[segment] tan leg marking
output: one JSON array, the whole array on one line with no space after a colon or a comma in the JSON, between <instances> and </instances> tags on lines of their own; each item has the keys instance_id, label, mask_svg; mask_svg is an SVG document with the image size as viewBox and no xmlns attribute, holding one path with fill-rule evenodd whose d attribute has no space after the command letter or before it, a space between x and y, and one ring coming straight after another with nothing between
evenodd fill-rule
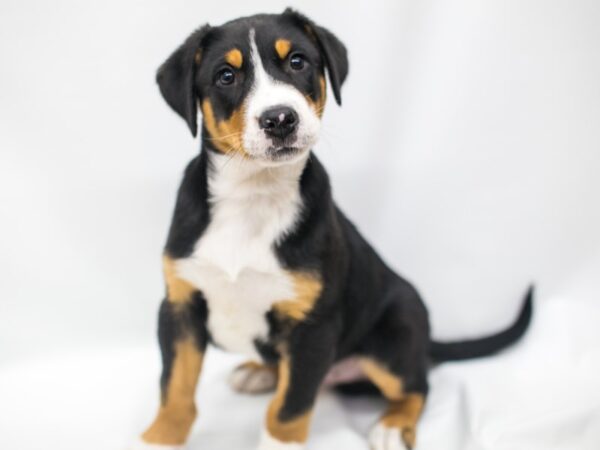
<instances>
[{"instance_id":1,"label":"tan leg marking","mask_svg":"<svg viewBox=\"0 0 600 450\"><path fill-rule=\"evenodd\" d=\"M275 48L276 52L280 59L285 59L288 55L291 49L291 43L289 40L285 39L279 39L275 41Z\"/></svg>"},{"instance_id":2,"label":"tan leg marking","mask_svg":"<svg viewBox=\"0 0 600 450\"><path fill-rule=\"evenodd\" d=\"M175 265L175 261L168 256L163 256L163 268L167 292L167 297L170 302L177 303L184 303L190 301L193 293L197 290L189 283L177 276Z\"/></svg>"},{"instance_id":3,"label":"tan leg marking","mask_svg":"<svg viewBox=\"0 0 600 450\"><path fill-rule=\"evenodd\" d=\"M321 293L323 286L320 278L314 275L301 272L291 272L288 274L292 277L295 293L295 298L283 300L274 304L273 309L281 315L300 321L305 319L308 314L313 308Z\"/></svg>"},{"instance_id":4,"label":"tan leg marking","mask_svg":"<svg viewBox=\"0 0 600 450\"><path fill-rule=\"evenodd\" d=\"M175 344L175 356L169 380L156 419L142 436L143 440L148 443L166 445L181 445L185 443L197 414L195 403L195 392L198 379L202 366L203 356L192 339L186 339Z\"/></svg>"},{"instance_id":5,"label":"tan leg marking","mask_svg":"<svg viewBox=\"0 0 600 450\"><path fill-rule=\"evenodd\" d=\"M225 55L225 59L229 64L235 68L239 69L242 67L243 63L243 56L240 50L236 48L234 48L226 53Z\"/></svg>"},{"instance_id":6,"label":"tan leg marking","mask_svg":"<svg viewBox=\"0 0 600 450\"><path fill-rule=\"evenodd\" d=\"M383 425L389 428L396 428L400 430L402 438L407 446L412 449L415 445L416 437L416 426L422 412L424 405L424 395L414 393L408 394L402 400L396 401L391 401L389 406L381 421Z\"/></svg>"},{"instance_id":7,"label":"tan leg marking","mask_svg":"<svg viewBox=\"0 0 600 450\"><path fill-rule=\"evenodd\" d=\"M387 369L378 363L370 359L361 359L360 364L367 377L375 384L387 399L392 400L400 400L404 396L402 379L392 373Z\"/></svg>"},{"instance_id":8,"label":"tan leg marking","mask_svg":"<svg viewBox=\"0 0 600 450\"><path fill-rule=\"evenodd\" d=\"M399 430L405 444L410 448L414 448L416 437L416 426L424 406L424 395L415 393L404 393L403 380L378 363L370 359L362 359L360 365L367 376L379 389L389 401L388 409L382 417L379 423L388 428L395 428Z\"/></svg>"},{"instance_id":9,"label":"tan leg marking","mask_svg":"<svg viewBox=\"0 0 600 450\"><path fill-rule=\"evenodd\" d=\"M233 152L246 156L248 154L244 151L242 136L245 124L244 114L245 106L243 105L237 110L234 111L229 119L220 121L216 120L211 103L209 99L205 99L202 103L201 107L203 114L203 118L204 124L210 136L212 145L218 150L225 154Z\"/></svg>"},{"instance_id":10,"label":"tan leg marking","mask_svg":"<svg viewBox=\"0 0 600 450\"><path fill-rule=\"evenodd\" d=\"M288 443L296 442L297 443L303 443L307 440L312 412L311 410L291 420L283 422L279 419L279 413L283 407L286 395L288 391L290 380L290 363L286 358L282 358L279 364L279 376L277 390L275 396L270 405L267 413L266 428L270 436L281 442Z\"/></svg>"}]
</instances>

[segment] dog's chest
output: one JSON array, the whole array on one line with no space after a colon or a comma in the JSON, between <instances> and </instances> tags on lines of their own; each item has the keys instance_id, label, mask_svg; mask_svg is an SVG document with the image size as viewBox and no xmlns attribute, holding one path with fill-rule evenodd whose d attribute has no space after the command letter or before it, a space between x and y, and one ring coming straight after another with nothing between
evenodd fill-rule
<instances>
[{"instance_id":1,"label":"dog's chest","mask_svg":"<svg viewBox=\"0 0 600 450\"><path fill-rule=\"evenodd\" d=\"M255 343L257 339L266 339L269 331L266 315L276 302L293 298L294 290L291 277L282 267L274 251L275 244L293 225L298 215L301 203L297 183L278 183L278 179L258 177L240 184L216 178L210 186L212 192L211 220L207 228L196 244L193 254L188 258L178 262L178 274L198 288L206 299L209 313L208 322L209 331L216 344L230 351L243 353L253 357L257 356Z\"/></svg>"}]
</instances>

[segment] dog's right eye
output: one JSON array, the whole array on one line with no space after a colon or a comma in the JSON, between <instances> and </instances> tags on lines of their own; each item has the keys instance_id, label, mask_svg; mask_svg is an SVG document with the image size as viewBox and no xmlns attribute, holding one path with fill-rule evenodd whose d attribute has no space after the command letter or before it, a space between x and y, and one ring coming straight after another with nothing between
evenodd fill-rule
<instances>
[{"instance_id":1,"label":"dog's right eye","mask_svg":"<svg viewBox=\"0 0 600 450\"><path fill-rule=\"evenodd\" d=\"M235 75L232 69L227 68L222 70L217 74L217 84L225 86L230 85L235 81Z\"/></svg>"},{"instance_id":2,"label":"dog's right eye","mask_svg":"<svg viewBox=\"0 0 600 450\"><path fill-rule=\"evenodd\" d=\"M300 54L297 53L292 55L289 61L290 66L293 70L298 71L302 70L304 68L305 64L305 58Z\"/></svg>"}]
</instances>

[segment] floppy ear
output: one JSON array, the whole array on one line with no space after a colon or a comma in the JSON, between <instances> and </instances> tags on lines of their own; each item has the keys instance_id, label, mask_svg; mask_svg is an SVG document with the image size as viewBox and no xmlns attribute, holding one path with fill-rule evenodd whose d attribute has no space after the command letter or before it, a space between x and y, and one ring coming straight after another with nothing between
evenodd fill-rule
<instances>
[{"instance_id":1,"label":"floppy ear","mask_svg":"<svg viewBox=\"0 0 600 450\"><path fill-rule=\"evenodd\" d=\"M349 66L346 47L335 35L325 28L317 25L305 16L287 7L283 14L291 16L298 23L306 29L309 34L316 40L325 62L335 99L339 106L341 104L341 87L347 77Z\"/></svg>"},{"instance_id":2,"label":"floppy ear","mask_svg":"<svg viewBox=\"0 0 600 450\"><path fill-rule=\"evenodd\" d=\"M201 59L202 42L210 28L208 24L193 32L187 39L161 66L158 70L156 79L162 95L171 108L181 116L187 123L193 136L197 136L197 94L194 87L194 78Z\"/></svg>"}]
</instances>

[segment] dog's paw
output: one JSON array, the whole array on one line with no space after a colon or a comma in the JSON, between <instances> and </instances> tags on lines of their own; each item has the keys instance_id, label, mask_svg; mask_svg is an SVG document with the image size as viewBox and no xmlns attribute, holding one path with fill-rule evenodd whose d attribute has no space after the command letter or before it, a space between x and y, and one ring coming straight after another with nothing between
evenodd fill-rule
<instances>
[{"instance_id":1,"label":"dog's paw","mask_svg":"<svg viewBox=\"0 0 600 450\"><path fill-rule=\"evenodd\" d=\"M305 446L299 443L288 443L280 441L274 438L265 430L263 430L258 450L304 450Z\"/></svg>"},{"instance_id":2,"label":"dog's paw","mask_svg":"<svg viewBox=\"0 0 600 450\"><path fill-rule=\"evenodd\" d=\"M372 430L369 436L369 444L371 450L409 450L410 448L405 443L406 435L403 440L403 434L399 428L389 428L379 422Z\"/></svg>"},{"instance_id":3,"label":"dog's paw","mask_svg":"<svg viewBox=\"0 0 600 450\"><path fill-rule=\"evenodd\" d=\"M146 443L142 439L138 439L126 449L128 450L183 450L185 446L171 445L163 445Z\"/></svg>"},{"instance_id":4,"label":"dog's paw","mask_svg":"<svg viewBox=\"0 0 600 450\"><path fill-rule=\"evenodd\" d=\"M247 362L237 367L232 373L229 378L229 383L234 390L241 393L255 394L268 392L275 389L277 382L277 372L275 368L252 362Z\"/></svg>"}]
</instances>

